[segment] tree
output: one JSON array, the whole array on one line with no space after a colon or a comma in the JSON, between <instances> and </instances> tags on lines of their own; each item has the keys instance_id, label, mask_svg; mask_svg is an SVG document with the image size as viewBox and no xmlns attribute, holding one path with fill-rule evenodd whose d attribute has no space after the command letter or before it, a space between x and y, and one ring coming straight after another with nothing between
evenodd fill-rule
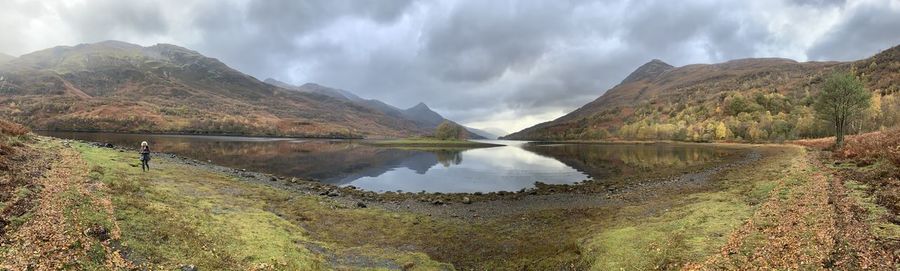
<instances>
[{"instance_id":1,"label":"tree","mask_svg":"<svg viewBox=\"0 0 900 271\"><path fill-rule=\"evenodd\" d=\"M729 136L730 132L726 126L724 122L720 121L716 127L715 129L715 133L716 139L720 140L724 140L725 139Z\"/></svg>"},{"instance_id":2,"label":"tree","mask_svg":"<svg viewBox=\"0 0 900 271\"><path fill-rule=\"evenodd\" d=\"M461 126L457 124L453 123L449 121L444 121L437 127L435 133L435 138L443 140L460 139L458 140L466 139L467 134L465 129Z\"/></svg>"},{"instance_id":3,"label":"tree","mask_svg":"<svg viewBox=\"0 0 900 271\"><path fill-rule=\"evenodd\" d=\"M820 118L829 122L833 125L837 147L842 146L846 129L849 122L869 107L869 103L871 98L871 94L865 90L861 81L850 73L836 73L829 77L825 82L818 96L814 106Z\"/></svg>"}]
</instances>

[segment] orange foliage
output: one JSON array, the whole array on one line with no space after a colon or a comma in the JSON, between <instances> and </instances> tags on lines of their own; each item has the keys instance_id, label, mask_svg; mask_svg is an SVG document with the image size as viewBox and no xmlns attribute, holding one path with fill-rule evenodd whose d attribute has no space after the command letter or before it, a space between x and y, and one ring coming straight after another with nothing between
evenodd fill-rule
<instances>
[{"instance_id":1,"label":"orange foliage","mask_svg":"<svg viewBox=\"0 0 900 271\"><path fill-rule=\"evenodd\" d=\"M26 134L30 131L25 127L15 123L0 119L0 135L7 136L17 136Z\"/></svg>"},{"instance_id":2,"label":"orange foliage","mask_svg":"<svg viewBox=\"0 0 900 271\"><path fill-rule=\"evenodd\" d=\"M900 166L900 129L895 129L889 131L868 133L848 138L842 148L834 152L835 157L860 161L872 162L879 159L885 159L896 165Z\"/></svg>"}]
</instances>

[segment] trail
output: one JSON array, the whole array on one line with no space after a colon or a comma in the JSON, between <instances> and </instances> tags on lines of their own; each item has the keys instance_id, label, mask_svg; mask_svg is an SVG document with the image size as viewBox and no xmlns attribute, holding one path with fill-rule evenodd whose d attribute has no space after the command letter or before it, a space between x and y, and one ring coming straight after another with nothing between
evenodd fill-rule
<instances>
[{"instance_id":1,"label":"trail","mask_svg":"<svg viewBox=\"0 0 900 271\"><path fill-rule=\"evenodd\" d=\"M896 259L892 259L890 254L873 247L867 227L860 219L865 212L848 196L842 180L826 171L817 159L807 155L794 161L793 167L800 168L800 173L782 177L766 202L738 229L734 231L720 253L702 263L688 265L685 270L868 270L893 270Z\"/></svg>"},{"instance_id":2,"label":"trail","mask_svg":"<svg viewBox=\"0 0 900 271\"><path fill-rule=\"evenodd\" d=\"M72 208L74 201L81 199L89 199L96 208L100 208L108 215L107 219L115 225L115 221L112 217L112 209L108 198L100 198L93 191L104 190L103 184L99 182L92 182L88 177L87 165L80 157L78 152L68 147L53 146L48 152L56 154L56 160L45 174L36 181L40 189L37 196L37 204L33 210L33 217L26 222L11 236L9 248L1 267L11 270L59 270L79 265L79 260L86 257L94 241L85 232L90 226L79 220L80 216L72 213L77 211ZM112 270L131 267L121 256L112 249L107 241L100 243L106 253L105 267ZM118 240L118 227L114 226L110 233L110 240Z\"/></svg>"}]
</instances>

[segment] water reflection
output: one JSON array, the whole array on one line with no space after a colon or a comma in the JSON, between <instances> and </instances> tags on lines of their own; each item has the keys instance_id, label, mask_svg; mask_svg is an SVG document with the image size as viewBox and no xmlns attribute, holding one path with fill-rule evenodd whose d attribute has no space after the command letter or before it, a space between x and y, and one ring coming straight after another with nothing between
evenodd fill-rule
<instances>
[{"instance_id":1,"label":"water reflection","mask_svg":"<svg viewBox=\"0 0 900 271\"><path fill-rule=\"evenodd\" d=\"M700 165L714 161L728 151L715 148L692 145L575 145L569 144L539 145L516 142L503 147L463 150L414 150L374 147L354 141L195 136L117 134L106 133L44 133L52 136L112 143L136 148L140 141L149 140L154 151L167 152L227 166L281 175L309 178L338 185L352 185L371 191L485 192L494 191L513 191L533 186L533 182L558 183L571 183L589 178L600 179L630 174L661 167L676 167Z\"/></svg>"},{"instance_id":2,"label":"water reflection","mask_svg":"<svg viewBox=\"0 0 900 271\"><path fill-rule=\"evenodd\" d=\"M586 173L595 179L602 179L617 175L625 175L662 168L683 168L693 166L698 166L718 161L723 157L734 152L733 150L708 146L680 144L523 144L523 148L532 152L559 160L567 165Z\"/></svg>"}]
</instances>

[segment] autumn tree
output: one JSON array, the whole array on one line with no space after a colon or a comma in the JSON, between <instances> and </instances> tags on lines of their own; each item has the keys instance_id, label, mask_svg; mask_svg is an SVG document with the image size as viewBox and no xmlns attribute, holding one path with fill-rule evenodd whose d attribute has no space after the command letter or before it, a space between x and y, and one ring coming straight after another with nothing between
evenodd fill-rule
<instances>
[{"instance_id":1,"label":"autumn tree","mask_svg":"<svg viewBox=\"0 0 900 271\"><path fill-rule=\"evenodd\" d=\"M820 118L831 123L833 126L836 139L836 146L842 146L846 129L849 122L869 107L871 94L865 90L861 81L853 75L849 73L836 73L826 80L818 96L814 106Z\"/></svg>"},{"instance_id":2,"label":"autumn tree","mask_svg":"<svg viewBox=\"0 0 900 271\"><path fill-rule=\"evenodd\" d=\"M446 120L436 127L435 136L436 138L441 140L466 139L467 134L465 129L461 126L452 122Z\"/></svg>"},{"instance_id":3,"label":"autumn tree","mask_svg":"<svg viewBox=\"0 0 900 271\"><path fill-rule=\"evenodd\" d=\"M715 131L715 135L716 139L721 140L723 140L727 138L731 133L726 126L725 123L720 121L716 126Z\"/></svg>"}]
</instances>

